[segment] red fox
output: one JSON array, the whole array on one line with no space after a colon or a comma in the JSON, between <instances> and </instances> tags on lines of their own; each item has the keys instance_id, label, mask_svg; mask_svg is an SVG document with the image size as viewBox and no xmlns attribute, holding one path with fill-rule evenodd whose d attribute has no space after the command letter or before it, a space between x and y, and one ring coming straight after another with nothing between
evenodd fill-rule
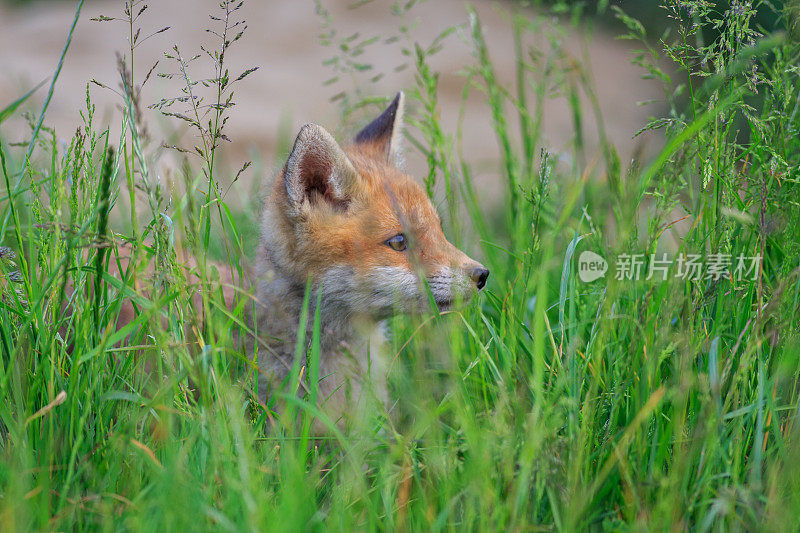
<instances>
[{"instance_id":1,"label":"red fox","mask_svg":"<svg viewBox=\"0 0 800 533\"><path fill-rule=\"evenodd\" d=\"M259 338L263 339L258 357L260 371L259 394L262 401L281 384L292 368L307 279L312 279L311 318L320 294L321 343L319 397L334 415L358 401L368 381L379 400L386 401L385 370L380 354L381 322L396 312L424 311L430 304L423 277L439 309L446 310L458 302L467 302L475 291L483 289L490 271L446 241L437 212L423 189L396 165L404 102L401 91L384 112L357 134L354 141L343 149L323 127L312 123L303 126L266 202L262 222L262 238L255 266ZM311 339L311 321L309 317L306 339Z\"/></svg>"}]
</instances>

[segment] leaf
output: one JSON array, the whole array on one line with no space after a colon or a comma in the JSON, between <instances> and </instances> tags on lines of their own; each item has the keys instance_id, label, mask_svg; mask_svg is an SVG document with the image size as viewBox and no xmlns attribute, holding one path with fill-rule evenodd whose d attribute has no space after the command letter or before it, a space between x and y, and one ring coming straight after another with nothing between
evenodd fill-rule
<instances>
[{"instance_id":1,"label":"leaf","mask_svg":"<svg viewBox=\"0 0 800 533\"><path fill-rule=\"evenodd\" d=\"M165 148L175 150L181 153L191 153L187 150L176 145L170 145L165 143L165 144L161 145Z\"/></svg>"},{"instance_id":2,"label":"leaf","mask_svg":"<svg viewBox=\"0 0 800 533\"><path fill-rule=\"evenodd\" d=\"M0 112L0 124L17 110L16 109L38 90L40 88L44 85L47 80L44 80L35 87L1 111Z\"/></svg>"},{"instance_id":3,"label":"leaf","mask_svg":"<svg viewBox=\"0 0 800 533\"><path fill-rule=\"evenodd\" d=\"M193 119L181 113L162 111L165 116L169 116L174 117L180 120L182 120L192 125L198 125L195 119Z\"/></svg>"},{"instance_id":4,"label":"leaf","mask_svg":"<svg viewBox=\"0 0 800 533\"><path fill-rule=\"evenodd\" d=\"M235 81L237 82L243 79L250 74L255 71L260 67L253 67L248 69L238 76Z\"/></svg>"},{"instance_id":5,"label":"leaf","mask_svg":"<svg viewBox=\"0 0 800 533\"><path fill-rule=\"evenodd\" d=\"M240 175L250 167L252 163L251 161L246 161L237 173L232 181L232 183L234 183L239 179Z\"/></svg>"},{"instance_id":6,"label":"leaf","mask_svg":"<svg viewBox=\"0 0 800 533\"><path fill-rule=\"evenodd\" d=\"M159 62L160 61L156 61L150 69L144 79L144 80L141 85L143 88L151 76L153 72L157 66Z\"/></svg>"},{"instance_id":7,"label":"leaf","mask_svg":"<svg viewBox=\"0 0 800 533\"><path fill-rule=\"evenodd\" d=\"M105 89L110 89L110 88L101 82L93 78L89 80L89 83L91 83Z\"/></svg>"}]
</instances>

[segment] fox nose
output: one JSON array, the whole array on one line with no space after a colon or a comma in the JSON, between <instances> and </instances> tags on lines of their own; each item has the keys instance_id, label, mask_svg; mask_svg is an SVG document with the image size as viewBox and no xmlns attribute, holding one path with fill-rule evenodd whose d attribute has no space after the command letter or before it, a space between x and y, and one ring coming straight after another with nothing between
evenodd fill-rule
<instances>
[{"instance_id":1,"label":"fox nose","mask_svg":"<svg viewBox=\"0 0 800 533\"><path fill-rule=\"evenodd\" d=\"M483 267L472 268L469 272L469 276L476 285L478 290L481 290L485 285L490 272L489 270Z\"/></svg>"}]
</instances>

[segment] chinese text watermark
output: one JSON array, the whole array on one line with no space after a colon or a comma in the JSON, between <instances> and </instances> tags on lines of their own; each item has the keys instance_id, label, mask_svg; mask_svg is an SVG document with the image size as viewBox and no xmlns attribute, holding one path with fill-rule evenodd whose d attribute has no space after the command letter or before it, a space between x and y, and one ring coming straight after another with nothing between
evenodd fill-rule
<instances>
[{"instance_id":1,"label":"chinese text watermark","mask_svg":"<svg viewBox=\"0 0 800 533\"><path fill-rule=\"evenodd\" d=\"M612 274L616 280L655 280L666 281L669 277L692 281L730 279L737 281L758 279L761 266L761 256L733 256L729 254L714 253L703 256L699 254L682 254L672 257L665 253L659 254L621 254L615 257L612 266ZM578 262L578 276L584 282L594 281L605 276L609 269L609 263L600 255L591 251L585 251L580 254Z\"/></svg>"}]
</instances>

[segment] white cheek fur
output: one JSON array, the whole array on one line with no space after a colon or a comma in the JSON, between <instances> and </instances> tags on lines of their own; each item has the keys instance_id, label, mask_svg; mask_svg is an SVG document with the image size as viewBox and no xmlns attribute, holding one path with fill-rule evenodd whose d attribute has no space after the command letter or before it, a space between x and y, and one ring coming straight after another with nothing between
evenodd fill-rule
<instances>
[{"instance_id":1,"label":"white cheek fur","mask_svg":"<svg viewBox=\"0 0 800 533\"><path fill-rule=\"evenodd\" d=\"M321 279L325 296L325 308L336 314L365 313L383 317L399 307L408 311L421 307L426 308L427 298L420 279L414 272L406 268L393 266L374 267L364 276L357 275L351 267L340 265L329 267ZM472 291L468 278L459 270L443 267L435 274L426 279L435 299L440 302L449 302L454 300L469 301Z\"/></svg>"},{"instance_id":2,"label":"white cheek fur","mask_svg":"<svg viewBox=\"0 0 800 533\"><path fill-rule=\"evenodd\" d=\"M370 270L370 275L372 283L376 282L385 286L385 289L380 289L381 292L391 293L402 298L412 298L416 296L418 292L418 281L416 275L407 269L400 267L376 267Z\"/></svg>"},{"instance_id":3,"label":"white cheek fur","mask_svg":"<svg viewBox=\"0 0 800 533\"><path fill-rule=\"evenodd\" d=\"M371 313L382 316L394 308L400 302L419 299L419 283L413 272L401 267L375 267L365 276L358 276L351 267L338 265L329 268L321 279L327 307L341 309L337 312L352 313Z\"/></svg>"},{"instance_id":4,"label":"white cheek fur","mask_svg":"<svg viewBox=\"0 0 800 533\"><path fill-rule=\"evenodd\" d=\"M457 296L462 299L468 300L471 295L471 291L472 287L469 280L461 270L455 270L449 267L443 267L439 272L428 278L428 282L435 297L443 299L452 299Z\"/></svg>"}]
</instances>

